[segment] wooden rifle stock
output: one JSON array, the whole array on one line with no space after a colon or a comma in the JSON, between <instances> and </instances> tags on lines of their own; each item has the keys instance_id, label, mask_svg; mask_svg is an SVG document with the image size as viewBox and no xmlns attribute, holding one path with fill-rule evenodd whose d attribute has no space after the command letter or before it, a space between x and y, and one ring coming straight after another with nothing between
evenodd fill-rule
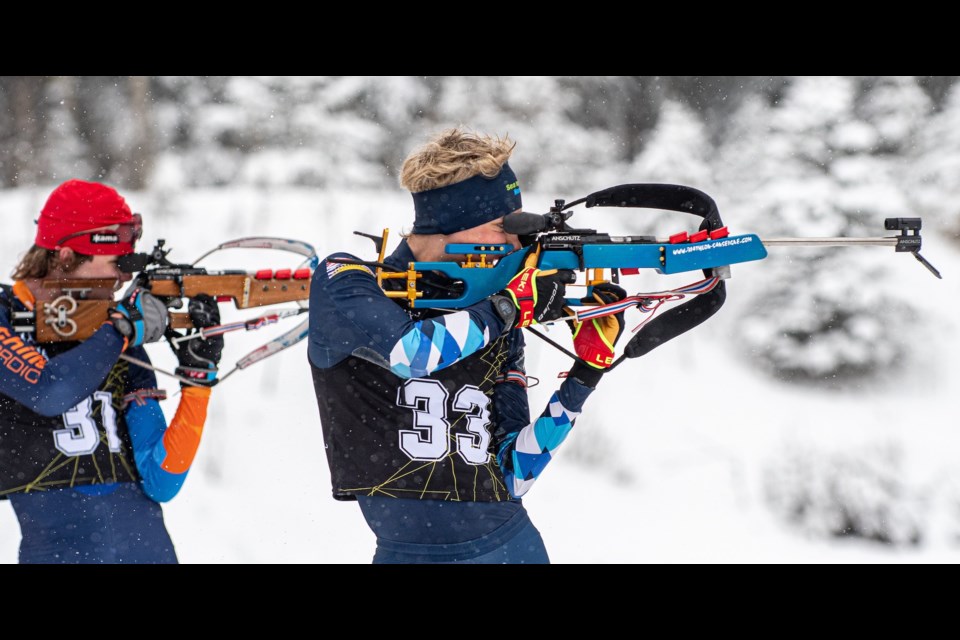
<instances>
[{"instance_id":1,"label":"wooden rifle stock","mask_svg":"<svg viewBox=\"0 0 960 640\"><path fill-rule=\"evenodd\" d=\"M168 302L182 298L191 298L201 294L208 294L221 302L232 299L239 310L281 303L305 300L309 298L310 282L309 273L286 270L272 274L269 278L242 272L214 274L169 275L165 274L149 275L145 287L154 295ZM118 281L106 279L69 279L44 281L43 288L56 290L62 293L52 302L38 303L32 325L40 342L81 341L90 337L107 320L110 309L117 306L112 297L118 286ZM170 326L175 329L192 329L193 325L187 313L170 313ZM89 299L91 292L108 292L111 299Z\"/></svg>"}]
</instances>

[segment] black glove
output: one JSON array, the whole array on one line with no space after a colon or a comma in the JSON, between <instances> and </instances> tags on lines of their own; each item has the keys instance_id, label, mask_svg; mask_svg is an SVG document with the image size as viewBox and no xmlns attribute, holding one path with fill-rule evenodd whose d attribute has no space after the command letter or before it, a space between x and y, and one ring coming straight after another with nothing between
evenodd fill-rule
<instances>
[{"instance_id":1,"label":"black glove","mask_svg":"<svg viewBox=\"0 0 960 640\"><path fill-rule=\"evenodd\" d=\"M179 362L176 373L204 386L214 386L217 381L218 367L224 345L224 338L220 336L212 336L207 338L196 338L174 345L174 350ZM219 308L215 300L210 295L200 294L190 300L188 308L188 314L197 330L218 325L220 324Z\"/></svg>"},{"instance_id":2,"label":"black glove","mask_svg":"<svg viewBox=\"0 0 960 640\"><path fill-rule=\"evenodd\" d=\"M129 346L139 346L143 344L158 341L163 337L169 322L168 309L164 303L139 286L133 284L123 295L122 299L110 314L110 321L119 333L127 339Z\"/></svg>"}]
</instances>

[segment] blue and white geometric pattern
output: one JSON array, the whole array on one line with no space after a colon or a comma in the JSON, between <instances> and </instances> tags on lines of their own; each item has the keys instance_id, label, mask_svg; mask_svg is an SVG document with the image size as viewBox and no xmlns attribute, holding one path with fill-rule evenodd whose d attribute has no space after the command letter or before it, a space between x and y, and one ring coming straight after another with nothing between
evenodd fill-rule
<instances>
[{"instance_id":1,"label":"blue and white geometric pattern","mask_svg":"<svg viewBox=\"0 0 960 640\"><path fill-rule=\"evenodd\" d=\"M468 311L461 311L438 318L417 322L403 335L390 354L391 372L404 379L423 377L456 363L460 359L470 355L489 344L490 340L489 330L480 328L472 319Z\"/></svg>"},{"instance_id":2,"label":"blue and white geometric pattern","mask_svg":"<svg viewBox=\"0 0 960 640\"><path fill-rule=\"evenodd\" d=\"M513 497L518 498L527 492L552 458L552 454L562 443L570 432L579 413L568 409L560 402L558 394L554 393L548 406L537 420L505 440L501 445L498 456L508 489ZM509 452L509 464L504 463Z\"/></svg>"}]
</instances>

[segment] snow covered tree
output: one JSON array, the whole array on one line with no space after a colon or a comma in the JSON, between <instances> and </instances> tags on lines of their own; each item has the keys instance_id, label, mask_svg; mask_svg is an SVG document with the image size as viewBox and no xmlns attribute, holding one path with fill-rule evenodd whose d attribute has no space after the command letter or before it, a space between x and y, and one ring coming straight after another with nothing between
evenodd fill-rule
<instances>
[{"instance_id":1,"label":"snow covered tree","mask_svg":"<svg viewBox=\"0 0 960 640\"><path fill-rule=\"evenodd\" d=\"M629 181L644 182L665 182L689 185L710 193L714 187L710 162L712 147L707 137L703 123L693 111L677 101L668 100L663 103L658 123L644 150L631 164Z\"/></svg>"},{"instance_id":2,"label":"snow covered tree","mask_svg":"<svg viewBox=\"0 0 960 640\"><path fill-rule=\"evenodd\" d=\"M617 160L629 163L643 150L658 122L662 104L670 78L654 76L563 76L557 78L558 89L564 93L572 93L578 98L565 108L565 115L572 123L590 130L600 130L609 132L610 138L602 142L614 144L613 151Z\"/></svg>"},{"instance_id":3,"label":"snow covered tree","mask_svg":"<svg viewBox=\"0 0 960 640\"><path fill-rule=\"evenodd\" d=\"M696 113L704 123L711 142L717 142L722 138L731 117L745 100L755 96L767 101L776 101L787 83L786 76L665 76L658 79L664 84L667 95Z\"/></svg>"},{"instance_id":4,"label":"snow covered tree","mask_svg":"<svg viewBox=\"0 0 960 640\"><path fill-rule=\"evenodd\" d=\"M728 138L720 158L719 183L733 194L738 229L748 227L763 236L860 236L881 234L883 218L913 215L900 176L899 152L909 146L927 111L926 97L912 79L800 78L792 82L781 105L765 110L755 101L745 104L731 131L744 132L742 138ZM908 303L883 288L885 267L879 254L838 249L783 249L772 251L763 271L762 289L737 323L737 336L756 360L780 378L832 385L879 373L896 364L905 352L905 324L915 318Z\"/></svg>"},{"instance_id":5,"label":"snow covered tree","mask_svg":"<svg viewBox=\"0 0 960 640\"><path fill-rule=\"evenodd\" d=\"M606 172L597 171L594 175L600 180L592 189L597 190L618 184L629 183L671 183L691 186L709 193L713 192L712 168L710 162L713 147L709 140L703 123L697 114L679 102L668 99L662 103L658 120L653 130L645 134L646 139L643 151L628 164L617 164ZM696 231L700 218L678 213L659 213L649 209L626 209L622 211L607 209L593 211L607 219L616 219L616 232L663 237L684 230ZM599 222L588 223L581 219L573 225L596 226Z\"/></svg>"},{"instance_id":6,"label":"snow covered tree","mask_svg":"<svg viewBox=\"0 0 960 640\"><path fill-rule=\"evenodd\" d=\"M508 135L518 143L518 150L513 163L526 189L554 194L559 197L576 197L589 190L608 186L594 176L597 171L606 173L619 162L618 142L610 131L586 126L573 122L567 113L584 110L583 95L563 87L556 78L548 77L447 77L442 85L434 111L434 120L426 128L433 130L462 124L486 133Z\"/></svg>"},{"instance_id":7,"label":"snow covered tree","mask_svg":"<svg viewBox=\"0 0 960 640\"><path fill-rule=\"evenodd\" d=\"M83 159L91 166L92 174L87 178L104 180L121 187L142 188L147 184L152 156L150 133L149 82L146 77L78 76L75 78L73 119L76 123L76 132L83 146Z\"/></svg>"},{"instance_id":8,"label":"snow covered tree","mask_svg":"<svg viewBox=\"0 0 960 640\"><path fill-rule=\"evenodd\" d=\"M146 183L152 160L150 82L145 76L121 77L97 76L55 76L51 77L16 77L0 79L0 108L7 116L0 119L0 140L4 141L0 155L0 179L7 185L54 183L72 177L104 180L127 188L142 188Z\"/></svg>"},{"instance_id":9,"label":"snow covered tree","mask_svg":"<svg viewBox=\"0 0 960 640\"><path fill-rule=\"evenodd\" d=\"M954 85L947 95L941 110L927 122L916 146L909 155L909 174L911 192L923 214L929 215L927 226L944 229L960 242L960 142L960 85Z\"/></svg>"},{"instance_id":10,"label":"snow covered tree","mask_svg":"<svg viewBox=\"0 0 960 640\"><path fill-rule=\"evenodd\" d=\"M42 77L14 76L2 76L0 80L0 161L0 174L4 186L14 186L34 183L44 171L38 153L42 147L45 131L46 96L49 79Z\"/></svg>"},{"instance_id":11,"label":"snow covered tree","mask_svg":"<svg viewBox=\"0 0 960 640\"><path fill-rule=\"evenodd\" d=\"M416 77L335 77L233 76L201 79L177 77L161 78L160 123L161 135L173 141L159 161L155 179L169 187L184 185L252 184L264 186L298 185L324 187L392 187L406 140L430 103L430 80Z\"/></svg>"},{"instance_id":12,"label":"snow covered tree","mask_svg":"<svg viewBox=\"0 0 960 640\"><path fill-rule=\"evenodd\" d=\"M764 480L767 505L783 520L810 535L821 537L855 537L900 546L914 546L923 542L925 531L925 508L920 497L905 481L901 472L902 449L893 445L880 445L866 448L860 451L825 451L803 446L792 446L767 469Z\"/></svg>"},{"instance_id":13,"label":"snow covered tree","mask_svg":"<svg viewBox=\"0 0 960 640\"><path fill-rule=\"evenodd\" d=\"M60 76L50 80L47 92L44 145L38 149L39 158L47 173L45 182L56 183L75 177L88 178L97 175L92 162L87 158L86 147L79 135L75 115L77 107L76 98L77 83L74 77Z\"/></svg>"}]
</instances>

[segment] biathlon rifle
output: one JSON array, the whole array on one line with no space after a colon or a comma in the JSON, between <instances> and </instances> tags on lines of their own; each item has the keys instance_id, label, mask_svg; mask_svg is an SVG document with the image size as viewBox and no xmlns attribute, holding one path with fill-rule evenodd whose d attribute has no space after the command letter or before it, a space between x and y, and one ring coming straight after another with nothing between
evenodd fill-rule
<instances>
[{"instance_id":1,"label":"biathlon rifle","mask_svg":"<svg viewBox=\"0 0 960 640\"><path fill-rule=\"evenodd\" d=\"M315 247L302 241L268 237L251 237L225 242L215 247L190 264L175 264L168 259L169 249L164 249L165 241L159 239L152 252L124 255L117 260L121 272L136 274L134 282L160 299L171 309L183 308L184 300L200 294L210 295L219 302L233 302L238 310L295 301L296 308L275 311L242 321L207 328L183 335L168 330L168 338L173 344L201 337L208 337L242 329L252 330L307 312L312 273L318 263ZM102 294L105 290L111 297L121 283L108 279L61 279L42 282L42 287L55 290L58 295L52 302L39 303L31 312L14 312L12 319L15 332L36 333L37 342L83 341L99 329L116 303ZM295 253L305 258L297 269L261 270L251 272L240 270L210 270L196 265L214 252L232 248L271 249ZM298 326L241 358L232 372L244 368L300 341L306 336L308 323L305 319ZM193 329L193 325L187 313L170 312L170 329ZM102 292L99 296L90 296L95 292Z\"/></svg>"},{"instance_id":2,"label":"biathlon rifle","mask_svg":"<svg viewBox=\"0 0 960 640\"><path fill-rule=\"evenodd\" d=\"M406 271L382 263L388 230L380 237L359 233L374 240L380 255L377 262L359 262L376 268L378 281L388 297L404 300L413 309L463 309L505 289L509 281L523 268L532 252L537 255L537 265L540 270L567 269L586 273L587 297L567 299L567 305L581 310L563 320L581 321L618 313L631 306L650 314L665 302L715 292L710 308L696 310L700 322L717 310L723 300L722 281L730 277L730 265L765 259L768 246L884 246L911 254L939 279L941 275L921 254L921 218L886 218L885 230L901 232L896 236L864 238L760 238L754 234L731 235L722 221L714 200L705 193L691 187L667 184L623 184L599 191L571 202L557 199L547 214L517 213L504 217L504 231L520 236L522 248L516 251L511 245L447 244L445 253L464 256L464 262L410 262ZM647 208L689 213L702 219L699 231L679 233L666 238L647 236L614 236L591 229L569 227L574 205L587 207ZM665 275L700 270L708 277L685 287L650 293L639 293L617 303L603 306L589 303L594 286L609 282L620 283L621 276L637 274L642 269L653 269ZM416 284L429 272L440 272L457 283L456 292L443 298L426 298ZM637 357L654 347L640 348L637 335L627 347L625 357ZM400 280L399 290L386 282ZM680 316L689 302L677 309ZM335 262L358 262L335 258Z\"/></svg>"},{"instance_id":3,"label":"biathlon rifle","mask_svg":"<svg viewBox=\"0 0 960 640\"><path fill-rule=\"evenodd\" d=\"M211 295L219 302L234 302L238 310L288 302L297 302L303 310L309 297L310 278L317 263L316 252L311 245L299 241L277 238L252 237L226 242L209 251L191 264L175 264L168 259L169 249L164 249L165 241L161 238L150 253L137 253L121 256L117 263L122 272L136 274L134 282L165 302L169 309L183 308L183 300L201 294ZM41 286L61 294L53 302L43 303L33 312L17 313L14 318L16 331L36 333L38 342L78 341L90 337L107 318L109 310L117 304L113 300L91 299L91 294L98 291L116 292L119 283L111 279L60 279L44 281ZM305 264L298 269L262 270L251 272L240 270L209 270L196 264L212 253L229 248L276 249L296 253L305 257ZM193 326L187 313L170 312L170 328L190 330Z\"/></svg>"}]
</instances>

